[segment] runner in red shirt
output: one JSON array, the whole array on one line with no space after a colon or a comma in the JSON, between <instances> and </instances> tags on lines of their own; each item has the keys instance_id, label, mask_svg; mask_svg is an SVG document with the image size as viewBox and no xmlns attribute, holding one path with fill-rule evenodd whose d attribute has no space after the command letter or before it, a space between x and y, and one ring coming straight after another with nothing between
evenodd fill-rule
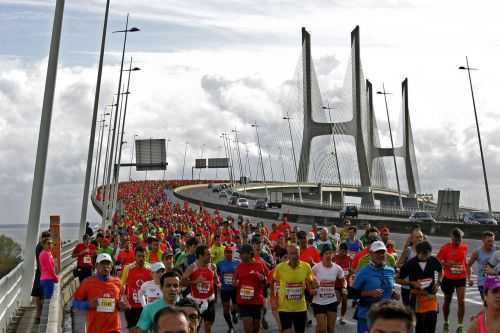
<instances>
[{"instance_id":1,"label":"runner in red shirt","mask_svg":"<svg viewBox=\"0 0 500 333\"><path fill-rule=\"evenodd\" d=\"M275 246L280 236L281 234L282 236L282 232L279 231L276 224L274 222L272 225L272 230L270 234L269 235L269 239L272 243L274 247Z\"/></svg>"},{"instance_id":2,"label":"runner in red shirt","mask_svg":"<svg viewBox=\"0 0 500 333\"><path fill-rule=\"evenodd\" d=\"M298 239L300 248L300 260L308 263L312 267L316 263L318 263L321 259L320 253L317 248L313 244L314 240L314 236L312 234L308 235L305 231L300 231L296 234Z\"/></svg>"},{"instance_id":3,"label":"runner in red shirt","mask_svg":"<svg viewBox=\"0 0 500 333\"><path fill-rule=\"evenodd\" d=\"M116 257L115 259L117 274L119 277L124 267L134 262L135 260L135 253L131 245L130 241L130 237L128 235L123 238L123 241L122 246L120 250L120 251Z\"/></svg>"},{"instance_id":4,"label":"runner in red shirt","mask_svg":"<svg viewBox=\"0 0 500 333\"><path fill-rule=\"evenodd\" d=\"M285 216L282 221L277 227L278 231L282 232L283 234L286 229L291 230L291 226L287 223L287 217Z\"/></svg>"},{"instance_id":5,"label":"runner in red shirt","mask_svg":"<svg viewBox=\"0 0 500 333\"><path fill-rule=\"evenodd\" d=\"M445 296L443 306L444 323L443 332L447 333L449 329L449 324L448 320L450 311L450 306L455 289L457 294L458 309L457 313L458 325L457 333L464 333L463 321L465 310L465 298L466 280L469 278L467 262L467 258L468 246L462 242L463 235L463 231L458 228L453 228L451 235L451 242L443 246L438 252L437 257L441 262L444 269L444 276L441 284L441 288ZM472 285L472 280L469 280L469 285Z\"/></svg>"},{"instance_id":6,"label":"runner in red shirt","mask_svg":"<svg viewBox=\"0 0 500 333\"><path fill-rule=\"evenodd\" d=\"M121 332L121 324L119 311L129 308L128 302L120 302L122 294L119 279L110 275L113 266L111 255L104 253L98 255L96 261L96 275L85 279L74 294L73 307L74 309L87 311L87 317L86 321L87 333L100 333L104 332L117 333Z\"/></svg>"},{"instance_id":7,"label":"runner in red shirt","mask_svg":"<svg viewBox=\"0 0 500 333\"><path fill-rule=\"evenodd\" d=\"M236 286L237 302L244 327L245 333L256 333L260 332L260 326L262 310L264 303L264 288L266 284L266 277L269 272L267 268L264 264L256 262L252 259L254 253L252 245L243 245L240 250L240 255L241 263L236 269L234 277Z\"/></svg>"},{"instance_id":8,"label":"runner in red shirt","mask_svg":"<svg viewBox=\"0 0 500 333\"><path fill-rule=\"evenodd\" d=\"M96 255L96 248L94 244L90 243L90 238L86 233L83 237L83 242L77 245L76 246L73 251L72 257L77 259L77 275L79 279L80 283L86 278L92 275L93 264L93 260Z\"/></svg>"},{"instance_id":9,"label":"runner in red shirt","mask_svg":"<svg viewBox=\"0 0 500 333\"><path fill-rule=\"evenodd\" d=\"M121 279L122 286L124 286L128 302L132 308L126 311L125 315L127 322L127 328L130 329L135 328L142 312L142 306L138 294L139 290L143 283L152 280L152 273L150 269L145 266L145 250L141 247L137 247L135 252L136 252L135 262L126 266L123 271Z\"/></svg>"}]
</instances>

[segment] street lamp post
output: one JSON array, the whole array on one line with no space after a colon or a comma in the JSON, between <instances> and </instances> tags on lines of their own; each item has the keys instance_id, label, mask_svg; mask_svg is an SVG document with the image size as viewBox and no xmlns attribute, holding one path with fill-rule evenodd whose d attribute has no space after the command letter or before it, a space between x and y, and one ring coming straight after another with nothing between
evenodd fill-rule
<instances>
[{"instance_id":1,"label":"street lamp post","mask_svg":"<svg viewBox=\"0 0 500 333\"><path fill-rule=\"evenodd\" d=\"M281 164L282 172L283 182L286 182L285 175L284 163L283 159L282 150L281 146L278 146L279 150L279 156Z\"/></svg>"},{"instance_id":2,"label":"street lamp post","mask_svg":"<svg viewBox=\"0 0 500 333\"><path fill-rule=\"evenodd\" d=\"M114 104L114 98L113 100L113 104L105 106L107 107L111 107L112 109L110 112L111 115L108 127L108 132L106 145L106 149L104 157L104 166L102 184L102 195L101 200L104 207L105 198L106 184L106 183L108 167L109 157L109 149L111 137L111 124L113 120L113 117L117 117L114 115L112 111L116 104ZM104 211L103 213L103 220L104 218Z\"/></svg>"},{"instance_id":3,"label":"street lamp post","mask_svg":"<svg viewBox=\"0 0 500 333\"><path fill-rule=\"evenodd\" d=\"M98 135L97 139L98 145L96 145L95 159L93 176L92 185L92 192L94 192L96 188L96 180L98 169L98 162L100 158L100 142L102 142L102 133L105 127L108 127L105 123L105 117L103 113L102 119L96 122L99 124L99 125L97 129L97 135Z\"/></svg>"},{"instance_id":4,"label":"street lamp post","mask_svg":"<svg viewBox=\"0 0 500 333\"><path fill-rule=\"evenodd\" d=\"M246 167L248 171L248 176L249 174L250 179L252 179L252 175L250 166L249 161L249 152L247 143L244 143L246 151Z\"/></svg>"},{"instance_id":5,"label":"street lamp post","mask_svg":"<svg viewBox=\"0 0 500 333\"><path fill-rule=\"evenodd\" d=\"M228 173L231 184L233 183L233 179L232 170L230 167L230 161L227 146L226 147L225 133L222 133L220 136L220 137L223 141L224 148L226 159L228 163Z\"/></svg>"},{"instance_id":6,"label":"street lamp post","mask_svg":"<svg viewBox=\"0 0 500 333\"><path fill-rule=\"evenodd\" d=\"M200 159L203 159L205 144L202 144L201 149ZM198 179L200 182L201 178L201 174L202 168L200 168L199 171Z\"/></svg>"},{"instance_id":7,"label":"street lamp post","mask_svg":"<svg viewBox=\"0 0 500 333\"><path fill-rule=\"evenodd\" d=\"M133 142L131 150L131 157L130 164L132 164L133 160L135 145L136 137L139 135L135 134L133 136ZM132 166L130 166L129 169L129 181L132 181L131 174L132 170Z\"/></svg>"},{"instance_id":8,"label":"street lamp post","mask_svg":"<svg viewBox=\"0 0 500 333\"><path fill-rule=\"evenodd\" d=\"M466 66L460 66L459 69L462 70L467 70L470 85L471 93L472 100L476 126L479 145L482 165L485 187L487 198L488 210L491 215L492 210L490 196L488 183L486 170L483 150L482 143L479 126L477 113L472 83L470 71L473 70L477 70L477 68L473 68L469 67L468 58L466 56Z\"/></svg>"},{"instance_id":9,"label":"street lamp post","mask_svg":"<svg viewBox=\"0 0 500 333\"><path fill-rule=\"evenodd\" d=\"M270 167L271 177L271 182L274 182L274 173L272 165L271 152L271 147L268 146L264 148L268 148L267 155L268 155L268 159Z\"/></svg>"},{"instance_id":10,"label":"street lamp post","mask_svg":"<svg viewBox=\"0 0 500 333\"><path fill-rule=\"evenodd\" d=\"M182 176L182 180L184 180L185 168L187 153L187 151L189 143L187 141L185 144L185 151L183 163Z\"/></svg>"},{"instance_id":11,"label":"street lamp post","mask_svg":"<svg viewBox=\"0 0 500 333\"><path fill-rule=\"evenodd\" d=\"M333 145L337 172L340 190L341 198L341 204L343 208L344 202L344 197L342 180L340 171L339 162L336 145L336 143L333 124L331 116L331 111L333 108L329 106L329 104L326 106L322 106L323 109L328 111L330 125L331 127L331 131L332 143Z\"/></svg>"},{"instance_id":12,"label":"street lamp post","mask_svg":"<svg viewBox=\"0 0 500 333\"><path fill-rule=\"evenodd\" d=\"M110 0L106 0L106 4L103 28L100 51L97 80L96 87L92 119L91 124L91 128L87 161L87 165L85 177L81 213L79 233L79 238L81 238L85 232L86 224L90 181L93 155L95 135L96 123L98 113L101 83L103 63L105 48L107 28L108 18L109 14Z\"/></svg>"},{"instance_id":13,"label":"street lamp post","mask_svg":"<svg viewBox=\"0 0 500 333\"><path fill-rule=\"evenodd\" d=\"M298 169L295 151L294 146L294 142L292 134L291 126L290 122L292 118L290 117L288 113L282 119L287 120L288 124L290 138L291 142L293 159L294 163L294 167L296 176L296 181L299 193L299 197L301 203L303 200L301 188L298 175Z\"/></svg>"},{"instance_id":14,"label":"street lamp post","mask_svg":"<svg viewBox=\"0 0 500 333\"><path fill-rule=\"evenodd\" d=\"M254 127L256 132L257 142L259 150L259 155L261 163L262 172L265 189L266 194L266 198L269 202L269 196L267 184L265 176L265 173L263 160L260 142L260 138L259 135L257 122L253 123L255 124L251 124L251 127Z\"/></svg>"},{"instance_id":15,"label":"street lamp post","mask_svg":"<svg viewBox=\"0 0 500 333\"><path fill-rule=\"evenodd\" d=\"M107 190L105 196L105 204L103 218L103 228L111 217L110 207L109 206L110 202L111 178L112 166L114 158L113 157L113 152L115 148L115 139L117 136L116 128L117 130L117 120L118 108L120 104L121 90L125 54L127 38L128 32L136 32L141 30L135 27L129 29L128 26L129 18L129 14L127 14L126 21L125 30L117 31L112 32L115 33L124 33L124 38L119 78L118 87L117 100L116 105L114 122L113 129L113 134L111 142L110 157L108 165L107 180Z\"/></svg>"},{"instance_id":16,"label":"street lamp post","mask_svg":"<svg viewBox=\"0 0 500 333\"><path fill-rule=\"evenodd\" d=\"M383 83L383 91L379 91L376 93L384 96L384 98L386 111L388 124L389 128L390 136L392 151L394 165L397 184L397 186L399 202L400 209L403 209L403 204L400 186L398 171L396 159L396 155L394 149L394 145L392 131L387 101L387 95L392 94L387 92L386 93L385 86Z\"/></svg>"}]
</instances>

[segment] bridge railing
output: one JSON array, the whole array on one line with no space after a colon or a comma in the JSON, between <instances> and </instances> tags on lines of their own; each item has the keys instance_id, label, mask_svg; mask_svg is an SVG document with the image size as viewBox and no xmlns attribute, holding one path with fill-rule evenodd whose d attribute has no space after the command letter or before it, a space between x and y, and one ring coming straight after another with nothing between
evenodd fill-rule
<instances>
[{"instance_id":1,"label":"bridge railing","mask_svg":"<svg viewBox=\"0 0 500 333\"><path fill-rule=\"evenodd\" d=\"M23 263L22 260L15 268L0 280L0 333L5 333L21 306L20 302L22 289ZM68 242L62 245L61 260L62 271L69 267L74 261L71 255L76 242Z\"/></svg>"}]
</instances>

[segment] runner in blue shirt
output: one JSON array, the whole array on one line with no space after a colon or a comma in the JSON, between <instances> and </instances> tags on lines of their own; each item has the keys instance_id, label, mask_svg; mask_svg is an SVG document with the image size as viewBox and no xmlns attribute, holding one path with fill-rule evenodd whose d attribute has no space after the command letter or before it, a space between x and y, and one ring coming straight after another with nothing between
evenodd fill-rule
<instances>
[{"instance_id":1,"label":"runner in blue shirt","mask_svg":"<svg viewBox=\"0 0 500 333\"><path fill-rule=\"evenodd\" d=\"M220 293L223 306L223 312L224 318L229 328L229 333L232 333L234 329L233 324L238 324L236 297L236 290L233 283L234 279L234 273L240 262L233 259L233 254L234 248L231 246L226 246L224 250L224 260L219 261L216 266L217 266L218 275L221 281L221 289ZM232 312L232 318L230 317Z\"/></svg>"},{"instance_id":2,"label":"runner in blue shirt","mask_svg":"<svg viewBox=\"0 0 500 333\"><path fill-rule=\"evenodd\" d=\"M371 305L384 299L399 298L394 291L394 280L395 272L393 268L385 264L385 259L386 245L381 241L376 241L370 245L370 252L371 260L370 264L358 271L352 286L354 296L360 299L354 317L358 321L357 328L357 333L364 333L368 331L368 313Z\"/></svg>"}]
</instances>

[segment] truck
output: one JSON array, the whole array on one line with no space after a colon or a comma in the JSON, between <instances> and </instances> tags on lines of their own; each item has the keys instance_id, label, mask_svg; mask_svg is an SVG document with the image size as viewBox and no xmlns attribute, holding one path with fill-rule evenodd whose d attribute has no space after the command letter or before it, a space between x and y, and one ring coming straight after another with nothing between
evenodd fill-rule
<instances>
[{"instance_id":1,"label":"truck","mask_svg":"<svg viewBox=\"0 0 500 333\"><path fill-rule=\"evenodd\" d=\"M283 194L282 192L281 192L274 191L270 192L270 199L268 205L269 208L274 208L272 207L281 208L282 204Z\"/></svg>"}]
</instances>

